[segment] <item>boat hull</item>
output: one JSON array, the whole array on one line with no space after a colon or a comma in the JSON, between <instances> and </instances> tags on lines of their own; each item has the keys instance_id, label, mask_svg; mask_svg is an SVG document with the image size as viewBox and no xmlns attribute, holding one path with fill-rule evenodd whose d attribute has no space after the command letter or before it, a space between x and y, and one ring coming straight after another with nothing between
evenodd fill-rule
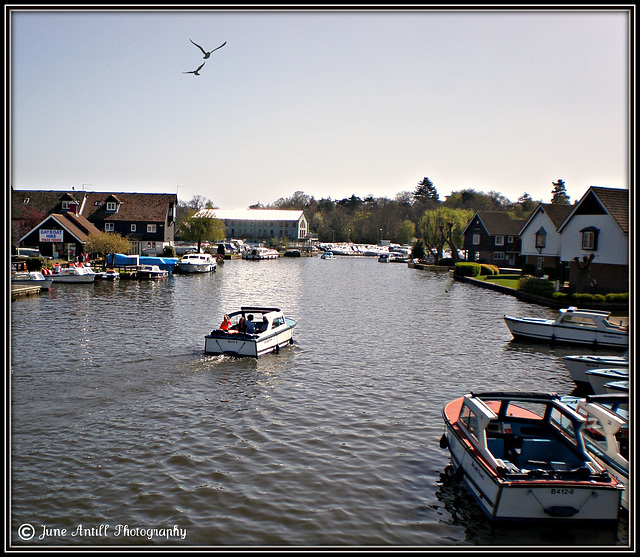
<instances>
[{"instance_id":1,"label":"boat hull","mask_svg":"<svg viewBox=\"0 0 640 557\"><path fill-rule=\"evenodd\" d=\"M206 273L213 272L216 268L216 263L202 264L179 263L178 266L180 272L189 274L202 273Z\"/></svg>"},{"instance_id":2,"label":"boat hull","mask_svg":"<svg viewBox=\"0 0 640 557\"><path fill-rule=\"evenodd\" d=\"M621 356L606 356L602 357L587 355L570 355L563 358L567 369L571 377L576 384L584 386L589 385L589 380L586 373L588 370L607 368L628 368L629 364L628 358Z\"/></svg>"},{"instance_id":3,"label":"boat hull","mask_svg":"<svg viewBox=\"0 0 640 557\"><path fill-rule=\"evenodd\" d=\"M552 320L532 318L519 318L504 316L505 321L514 338L521 339L554 343L580 344L604 347L624 348L628 347L628 333L620 332L607 332L578 326L558 325Z\"/></svg>"},{"instance_id":4,"label":"boat hull","mask_svg":"<svg viewBox=\"0 0 640 557\"><path fill-rule=\"evenodd\" d=\"M618 520L621 497L621 490L614 487L594 486L587 482L535 480L514 481L500 478L487 466L448 428L446 434L454 476L462 481L482 509L494 521L581 521L614 522Z\"/></svg>"},{"instance_id":5,"label":"boat hull","mask_svg":"<svg viewBox=\"0 0 640 557\"><path fill-rule=\"evenodd\" d=\"M95 274L77 275L66 275L56 276L55 273L52 277L53 282L60 283L91 283L95 281L96 276Z\"/></svg>"},{"instance_id":6,"label":"boat hull","mask_svg":"<svg viewBox=\"0 0 640 557\"><path fill-rule=\"evenodd\" d=\"M208 354L221 355L244 356L257 358L266 354L277 352L282 348L293 343L293 332L296 322L290 318L285 318L285 325L262 335L250 335L232 332L214 331L210 334L205 336L204 352Z\"/></svg>"}]
</instances>

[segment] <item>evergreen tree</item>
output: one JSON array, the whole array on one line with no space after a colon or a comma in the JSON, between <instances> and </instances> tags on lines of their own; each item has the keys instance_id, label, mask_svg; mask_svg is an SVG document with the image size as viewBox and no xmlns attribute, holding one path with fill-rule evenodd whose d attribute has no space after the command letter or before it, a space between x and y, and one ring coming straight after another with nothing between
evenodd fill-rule
<instances>
[{"instance_id":1,"label":"evergreen tree","mask_svg":"<svg viewBox=\"0 0 640 557\"><path fill-rule=\"evenodd\" d=\"M570 205L570 199L566 192L566 188L564 180L558 178L558 182L552 182L554 186L552 191L553 195L551 202L553 204L566 205Z\"/></svg>"},{"instance_id":2,"label":"evergreen tree","mask_svg":"<svg viewBox=\"0 0 640 557\"><path fill-rule=\"evenodd\" d=\"M413 196L414 201L418 203L425 204L428 202L439 202L439 196L435 187L432 181L428 177L424 177L417 185L414 191Z\"/></svg>"}]
</instances>

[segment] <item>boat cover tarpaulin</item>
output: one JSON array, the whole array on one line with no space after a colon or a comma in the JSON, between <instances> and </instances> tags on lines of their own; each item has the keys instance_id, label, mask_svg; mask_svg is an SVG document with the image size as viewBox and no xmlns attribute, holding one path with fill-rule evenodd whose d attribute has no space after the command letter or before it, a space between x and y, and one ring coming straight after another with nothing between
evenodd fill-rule
<instances>
[{"instance_id":1,"label":"boat cover tarpaulin","mask_svg":"<svg viewBox=\"0 0 640 557\"><path fill-rule=\"evenodd\" d=\"M115 258L111 255L107 255L107 261L110 266L117 267L124 267L142 265L156 265L161 269L166 270L171 273L174 269L178 261L178 258L151 256L128 255L120 254L115 254Z\"/></svg>"}]
</instances>

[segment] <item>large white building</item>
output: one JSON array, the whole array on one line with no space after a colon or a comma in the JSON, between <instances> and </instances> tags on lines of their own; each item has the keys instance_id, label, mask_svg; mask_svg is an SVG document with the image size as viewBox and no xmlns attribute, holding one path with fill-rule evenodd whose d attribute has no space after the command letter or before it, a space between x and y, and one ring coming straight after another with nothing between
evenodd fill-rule
<instances>
[{"instance_id":1,"label":"large white building","mask_svg":"<svg viewBox=\"0 0 640 557\"><path fill-rule=\"evenodd\" d=\"M250 241L262 240L272 238L279 240L286 238L293 241L299 241L306 240L309 235L309 229L308 222L302 210L241 209L202 209L195 216L216 218L224 222L227 232L227 236L231 238L240 238Z\"/></svg>"}]
</instances>

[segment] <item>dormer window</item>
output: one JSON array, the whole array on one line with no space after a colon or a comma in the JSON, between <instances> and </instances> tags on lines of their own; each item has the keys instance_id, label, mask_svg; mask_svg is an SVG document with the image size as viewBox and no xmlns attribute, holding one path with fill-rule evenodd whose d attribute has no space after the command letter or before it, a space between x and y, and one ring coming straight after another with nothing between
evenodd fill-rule
<instances>
[{"instance_id":1,"label":"dormer window","mask_svg":"<svg viewBox=\"0 0 640 557\"><path fill-rule=\"evenodd\" d=\"M64 210L68 210L70 207L70 201L62 201L61 206L62 209Z\"/></svg>"},{"instance_id":2,"label":"dormer window","mask_svg":"<svg viewBox=\"0 0 640 557\"><path fill-rule=\"evenodd\" d=\"M23 200L23 204L25 205L29 203L30 202L30 198L26 198Z\"/></svg>"},{"instance_id":3,"label":"dormer window","mask_svg":"<svg viewBox=\"0 0 640 557\"><path fill-rule=\"evenodd\" d=\"M535 246L539 251L546 247L546 236L547 235L546 231L542 226L535 234Z\"/></svg>"},{"instance_id":4,"label":"dormer window","mask_svg":"<svg viewBox=\"0 0 640 557\"><path fill-rule=\"evenodd\" d=\"M115 212L117 209L117 203L113 202L107 202L106 205L106 210L111 212Z\"/></svg>"},{"instance_id":5,"label":"dormer window","mask_svg":"<svg viewBox=\"0 0 640 557\"><path fill-rule=\"evenodd\" d=\"M597 244L599 229L593 227L589 227L580 231L582 236L582 249L592 251L597 250Z\"/></svg>"}]
</instances>

